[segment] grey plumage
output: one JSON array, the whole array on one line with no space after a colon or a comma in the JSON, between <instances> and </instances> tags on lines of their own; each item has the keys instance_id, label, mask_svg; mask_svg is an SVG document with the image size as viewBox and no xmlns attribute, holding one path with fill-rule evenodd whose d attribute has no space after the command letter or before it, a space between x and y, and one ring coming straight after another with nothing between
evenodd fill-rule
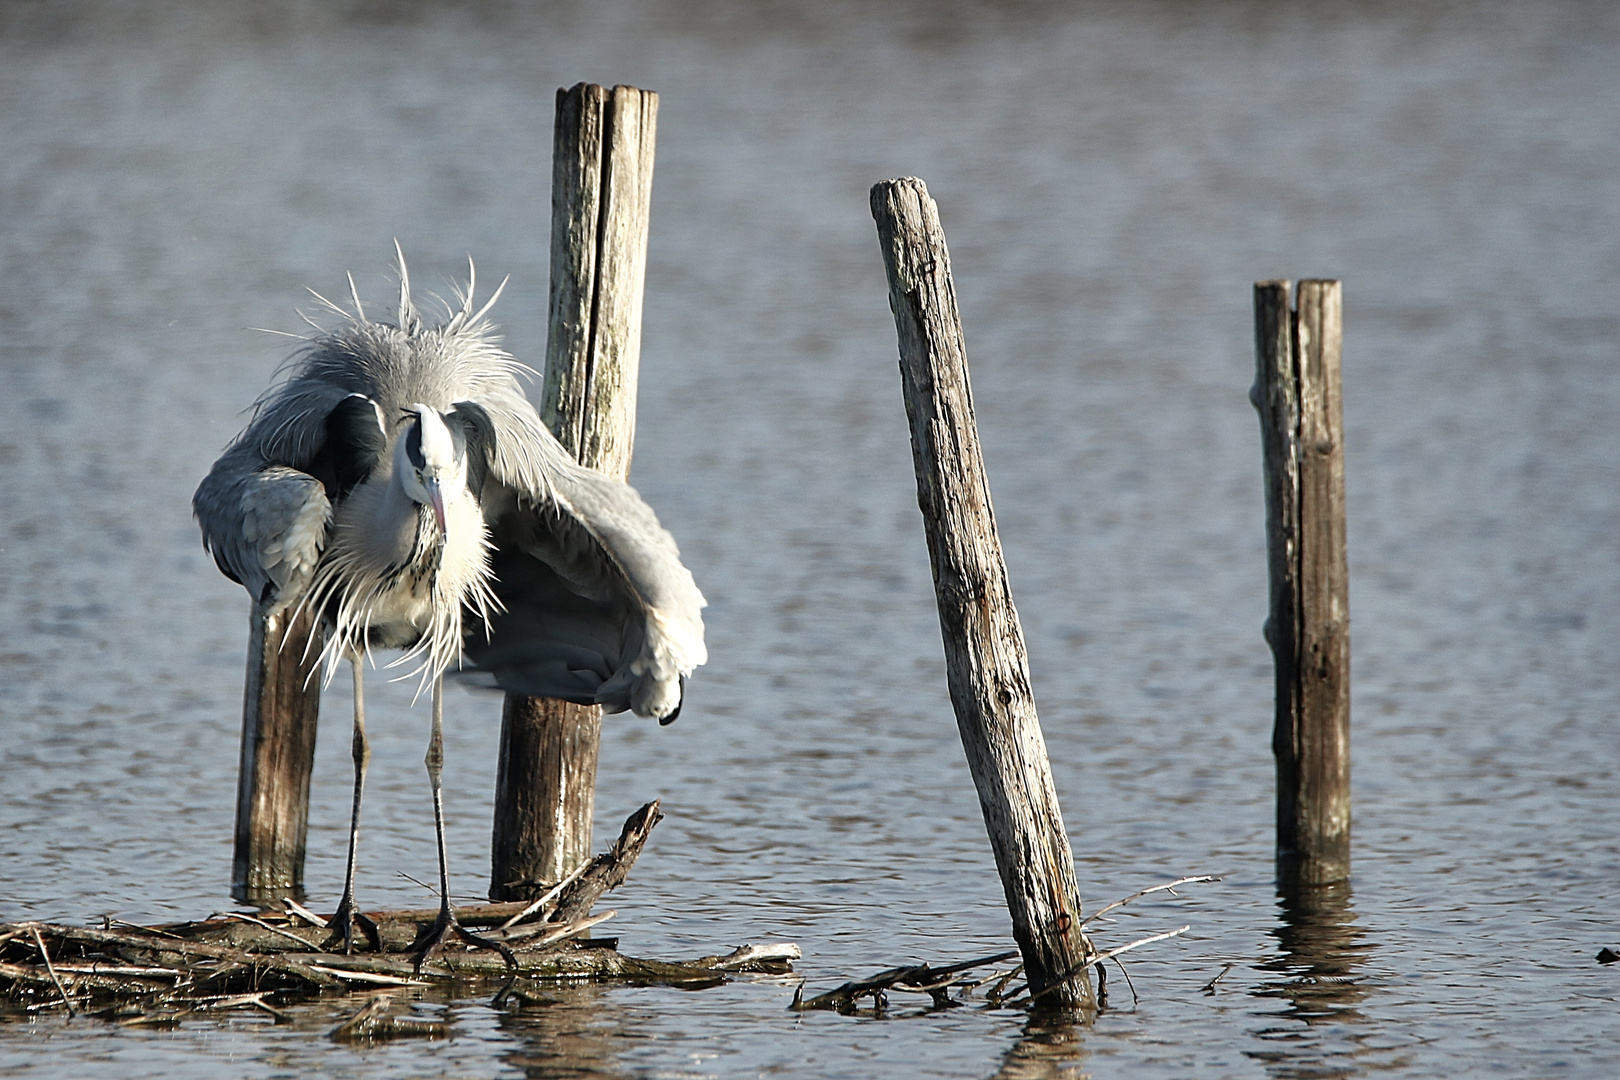
<instances>
[{"instance_id":1,"label":"grey plumage","mask_svg":"<svg viewBox=\"0 0 1620 1080\"><path fill-rule=\"evenodd\" d=\"M512 692L636 712L668 723L679 713L686 676L706 659L700 610L705 604L671 537L632 488L577 464L543 425L517 381L524 368L500 348L482 309L473 309L473 280L440 325L429 326L415 307L402 254L396 323L369 320L356 293L352 313L323 300L343 321L306 339L286 379L259 399L249 423L201 483L192 503L206 546L224 572L272 610L311 607L327 627L323 658L328 681L342 660L351 662L354 680L354 801L345 889L334 924L350 950L357 923L382 941L353 898L360 806L368 755L361 665L374 649L401 649L433 696L428 765L439 845L441 912L414 947L418 967L450 932L489 946L460 928L451 914L442 810L442 678L453 667Z\"/></svg>"},{"instance_id":2,"label":"grey plumage","mask_svg":"<svg viewBox=\"0 0 1620 1080\"><path fill-rule=\"evenodd\" d=\"M494 443L478 500L496 569L484 604L475 586L456 607L457 640L424 651L422 674L430 679L461 661L483 681L513 692L556 697L664 718L679 704L681 680L705 660L700 595L669 534L631 487L578 465L546 429L517 382L523 368L500 349L484 316L472 308L472 287L440 326L427 326L411 301L406 277L397 324L369 321L358 304L342 326L312 336L295 360L289 377L261 398L247 427L226 451L197 491L193 505L207 546L223 571L257 598L283 608L307 601L323 556L332 569L331 540L357 532L352 519L364 508L373 523L389 484L389 456L409 406L420 402L445 413L459 402L473 402L489 417ZM375 473L340 499L326 423L338 404L356 393L374 403L387 442ZM392 563L382 550L371 550L331 590L382 578ZM367 642L338 636L328 642L325 658L329 675L348 646Z\"/></svg>"}]
</instances>

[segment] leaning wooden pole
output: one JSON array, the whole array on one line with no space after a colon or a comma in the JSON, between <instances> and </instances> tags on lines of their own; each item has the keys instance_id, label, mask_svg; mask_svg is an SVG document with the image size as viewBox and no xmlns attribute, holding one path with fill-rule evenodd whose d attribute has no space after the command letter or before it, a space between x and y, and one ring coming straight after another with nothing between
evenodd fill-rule
<instances>
[{"instance_id":1,"label":"leaning wooden pole","mask_svg":"<svg viewBox=\"0 0 1620 1080\"><path fill-rule=\"evenodd\" d=\"M1300 281L1295 305L1290 305L1290 282L1268 281L1255 284L1257 380L1252 396L1260 415L1264 452L1271 610L1265 632L1275 660L1275 723L1273 741L1277 772L1277 864L1279 881L1285 884L1323 885L1348 878L1350 867L1350 656L1342 411L1340 389L1342 314L1340 282L1328 280Z\"/></svg>"},{"instance_id":2,"label":"leaning wooden pole","mask_svg":"<svg viewBox=\"0 0 1620 1080\"><path fill-rule=\"evenodd\" d=\"M554 434L583 463L618 479L628 478L633 444L642 308L656 130L658 94L626 86L579 85L558 91L553 163L550 316L541 415ZM554 882L591 857L591 832L601 719L600 707L508 694L504 708L496 790L490 899L530 899L544 882Z\"/></svg>"},{"instance_id":3,"label":"leaning wooden pole","mask_svg":"<svg viewBox=\"0 0 1620 1080\"><path fill-rule=\"evenodd\" d=\"M897 327L904 396L911 429L917 485L935 583L952 703L1033 994L1058 1006L1090 1009L1095 1005L1089 975L1076 970L1085 958L1080 899L1073 860L1032 695L1026 650L1002 555L974 418L963 337L944 236L934 203L921 179L907 178L876 184L870 193Z\"/></svg>"},{"instance_id":4,"label":"leaning wooden pole","mask_svg":"<svg viewBox=\"0 0 1620 1080\"><path fill-rule=\"evenodd\" d=\"M252 611L245 688L232 881L232 896L243 902L271 904L285 896L302 897L309 802L321 689L319 677L312 677L321 647L321 628L307 611L287 630L288 611L273 614L265 605L255 605Z\"/></svg>"}]
</instances>

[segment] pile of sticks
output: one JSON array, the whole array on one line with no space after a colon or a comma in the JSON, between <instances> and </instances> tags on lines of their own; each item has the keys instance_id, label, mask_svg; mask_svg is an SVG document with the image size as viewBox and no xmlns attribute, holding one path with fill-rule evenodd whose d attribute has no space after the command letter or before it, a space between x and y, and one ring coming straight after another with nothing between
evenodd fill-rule
<instances>
[{"instance_id":1,"label":"pile of sticks","mask_svg":"<svg viewBox=\"0 0 1620 1080\"><path fill-rule=\"evenodd\" d=\"M566 924L512 946L519 968L511 972L501 954L448 945L417 972L407 956L375 953L348 956L321 951L309 940L327 931L286 919L229 916L193 923L150 928L123 924L92 928L35 922L0 924L0 997L27 1011L62 1008L129 1023L168 1023L197 1012L252 1008L286 1019L279 1006L316 993L422 986L453 979L508 978L521 994L524 982L562 978L631 980L694 986L717 984L735 972L786 972L800 951L794 945L745 946L726 955L676 963L620 955L614 939L574 940L562 935L578 934L612 915L606 914ZM438 914L432 910L372 913L389 944L408 942ZM494 928L524 905L494 904L458 909L457 916L469 928ZM244 940L244 948L218 942Z\"/></svg>"},{"instance_id":2,"label":"pile of sticks","mask_svg":"<svg viewBox=\"0 0 1620 1080\"><path fill-rule=\"evenodd\" d=\"M382 951L361 937L352 956L342 953L342 938L323 917L288 899L283 913L225 913L202 921L147 927L109 920L99 929L40 922L0 923L0 1001L24 1010L65 1009L70 1016L84 1010L127 1023L166 1023L194 1013L227 1009L257 1009L286 1020L278 1005L321 992L419 987L449 980L494 977L508 980L501 997L523 997L525 982L560 978L631 980L686 985L714 984L737 972L787 973L800 950L793 944L744 946L730 953L681 962L636 959L617 952L617 939L583 936L615 913L589 914L600 895L622 882L660 816L656 800L632 814L614 847L581 866L536 900L468 906L454 911L462 925L510 950L517 963L515 971L500 952L449 943L418 969L406 951L438 914L437 909L369 912L378 927Z\"/></svg>"},{"instance_id":3,"label":"pile of sticks","mask_svg":"<svg viewBox=\"0 0 1620 1080\"><path fill-rule=\"evenodd\" d=\"M957 1007L968 1003L960 999L983 989L984 1002L991 1006L1027 1007L1043 1001L1063 981L1095 967L1100 977L1097 993L1099 1006L1106 1007L1107 993L1102 963L1130 950L1184 934L1190 926L1148 936L1105 951L1097 950L1084 929L1111 912L1145 896L1163 892L1176 897L1178 886L1219 881L1218 877L1198 874L1150 887L1107 905L1081 921L1081 941L1086 957L1065 974L1065 980L1048 982L1043 989L1032 989L1028 980L1009 987L1017 977L1026 974L1023 962L1002 971L998 966L1020 955L1016 950L937 968L927 963L891 968L805 1000L801 984L789 1008L796 1011L833 1010L847 1014L856 1013L862 998L870 998L874 1010L881 1013L887 1006L889 992L908 992L929 995L932 1009ZM975 976L975 969L992 968L987 974Z\"/></svg>"}]
</instances>

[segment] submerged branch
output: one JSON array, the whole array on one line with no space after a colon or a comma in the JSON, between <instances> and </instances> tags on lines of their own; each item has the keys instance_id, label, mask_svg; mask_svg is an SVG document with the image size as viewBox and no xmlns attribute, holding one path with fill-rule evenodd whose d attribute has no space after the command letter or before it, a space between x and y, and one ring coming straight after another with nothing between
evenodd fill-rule
<instances>
[{"instance_id":1,"label":"submerged branch","mask_svg":"<svg viewBox=\"0 0 1620 1080\"><path fill-rule=\"evenodd\" d=\"M794 1010L830 1009L852 1013L861 997L871 997L875 1007L882 1009L888 990L930 993L935 1007L942 1008L965 1004L951 996L952 989L966 995L994 982L984 996L992 1006L1008 1003L1025 1007L1092 968L1133 949L1183 934L1191 927L1185 927L1146 937L1107 951L1097 951L1088 937L1084 939L1085 959L1042 990L1026 997L1027 983L1015 988L1010 996L1003 996L1007 986L1023 969L1023 963L1005 972L992 972L980 978L961 977L964 972L997 964L1020 955L1016 950L940 968L925 964L887 969L865 979L850 982L805 1001L802 984L789 1007ZM1196 875L1144 889L1104 907L1079 923L1083 927L1102 915L1155 892L1171 892L1185 884L1220 881L1216 876Z\"/></svg>"},{"instance_id":2,"label":"submerged branch","mask_svg":"<svg viewBox=\"0 0 1620 1080\"><path fill-rule=\"evenodd\" d=\"M949 999L948 988L954 985L978 984L972 980L958 977L970 970L999 963L1018 955L1015 950L934 969L927 963L882 971L866 979L850 982L804 1002L801 988L790 1008L799 1011L823 1009L851 1010L860 997L869 996L880 1003L886 991L893 989L929 993L937 1004L943 1006L960 1004Z\"/></svg>"}]
</instances>

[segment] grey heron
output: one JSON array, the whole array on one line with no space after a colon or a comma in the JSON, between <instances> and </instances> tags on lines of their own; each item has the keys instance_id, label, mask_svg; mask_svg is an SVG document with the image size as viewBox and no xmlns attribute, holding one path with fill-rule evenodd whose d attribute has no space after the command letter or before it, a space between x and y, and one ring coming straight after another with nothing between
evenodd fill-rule
<instances>
[{"instance_id":1,"label":"grey heron","mask_svg":"<svg viewBox=\"0 0 1620 1080\"><path fill-rule=\"evenodd\" d=\"M518 383L522 365L500 347L486 315L502 290L475 311L473 275L439 324L430 326L414 303L403 254L399 253L400 295L394 322L368 319L351 276L352 312L316 296L341 318L335 329L317 329L294 356L287 376L258 399L245 430L227 447L192 500L205 545L223 572L273 611L308 607L328 630L321 658L326 682L345 660L354 673L353 804L344 890L333 925L351 952L357 924L382 946L374 925L359 911L354 888L361 797L369 758L361 664L377 649L401 649L421 689L431 688L431 724L427 757L439 858L441 911L413 946L418 967L452 932L484 945L456 923L450 907L441 779L443 676L452 667L471 669L502 690L624 710L670 723L680 710L686 677L706 659L700 610L705 604L671 537L632 487L577 464L543 424Z\"/></svg>"}]
</instances>

